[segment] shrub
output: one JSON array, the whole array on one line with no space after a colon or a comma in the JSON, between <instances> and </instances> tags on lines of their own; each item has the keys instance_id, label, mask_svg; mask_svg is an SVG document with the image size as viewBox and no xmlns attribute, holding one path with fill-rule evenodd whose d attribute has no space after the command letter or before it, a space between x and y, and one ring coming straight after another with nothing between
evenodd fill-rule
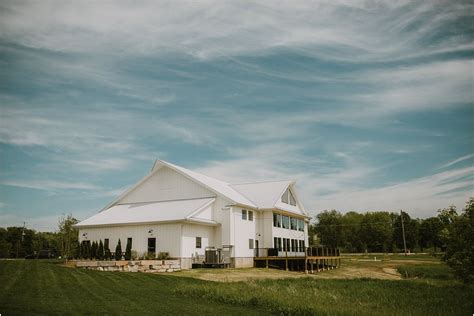
<instances>
[{"instance_id":1,"label":"shrub","mask_svg":"<svg viewBox=\"0 0 474 316\"><path fill-rule=\"evenodd\" d=\"M125 253L125 260L131 260L131 244L130 239L127 239L127 241Z\"/></svg>"},{"instance_id":2,"label":"shrub","mask_svg":"<svg viewBox=\"0 0 474 316\"><path fill-rule=\"evenodd\" d=\"M159 252L159 255L158 253L157 259L164 260L164 259L168 259L169 257L169 253L167 252Z\"/></svg>"},{"instance_id":3,"label":"shrub","mask_svg":"<svg viewBox=\"0 0 474 316\"><path fill-rule=\"evenodd\" d=\"M466 283L474 283L474 202L474 198L470 198L470 200L466 203L466 207L461 215L455 218L452 225L451 230L448 235L447 241L446 260L447 264L455 270L455 275Z\"/></svg>"},{"instance_id":4,"label":"shrub","mask_svg":"<svg viewBox=\"0 0 474 316\"><path fill-rule=\"evenodd\" d=\"M121 242L119 238L118 243L115 250L115 260L121 260L122 258L122 251Z\"/></svg>"},{"instance_id":5,"label":"shrub","mask_svg":"<svg viewBox=\"0 0 474 316\"><path fill-rule=\"evenodd\" d=\"M90 254L91 259L96 259L97 257L97 249L98 251L97 243L95 240L93 243L92 241L91 250L91 256Z\"/></svg>"},{"instance_id":6,"label":"shrub","mask_svg":"<svg viewBox=\"0 0 474 316\"><path fill-rule=\"evenodd\" d=\"M100 240L98 248L98 258L99 260L103 260L104 258L104 249L103 245L102 240Z\"/></svg>"}]
</instances>

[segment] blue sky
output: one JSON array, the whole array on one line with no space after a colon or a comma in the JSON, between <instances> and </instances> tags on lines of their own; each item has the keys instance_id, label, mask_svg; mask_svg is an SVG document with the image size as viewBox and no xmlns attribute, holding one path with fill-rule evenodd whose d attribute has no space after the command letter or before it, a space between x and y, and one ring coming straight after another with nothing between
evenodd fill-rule
<instances>
[{"instance_id":1,"label":"blue sky","mask_svg":"<svg viewBox=\"0 0 474 316\"><path fill-rule=\"evenodd\" d=\"M468 2L446 1L285 1L237 2L215 1L191 2L95 2L3 1L0 7L0 226L20 225L26 220L27 226L42 230L54 230L60 214L71 213L80 220L92 215L147 173L158 158L231 182L271 179L296 179L304 204L312 216L325 209L367 211L374 210L404 211L421 218L435 215L437 209L453 204L461 208L474 191L474 113L473 98L474 46L473 5Z\"/></svg>"}]
</instances>

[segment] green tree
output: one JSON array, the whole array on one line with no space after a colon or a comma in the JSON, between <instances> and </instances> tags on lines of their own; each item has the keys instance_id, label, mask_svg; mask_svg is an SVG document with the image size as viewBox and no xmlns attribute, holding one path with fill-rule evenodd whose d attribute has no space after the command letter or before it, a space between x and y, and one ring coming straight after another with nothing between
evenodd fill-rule
<instances>
[{"instance_id":1,"label":"green tree","mask_svg":"<svg viewBox=\"0 0 474 316\"><path fill-rule=\"evenodd\" d=\"M342 235L343 248L348 252L363 252L365 249L361 234L361 223L365 215L354 212L349 212L344 214L342 218Z\"/></svg>"},{"instance_id":2,"label":"green tree","mask_svg":"<svg viewBox=\"0 0 474 316\"><path fill-rule=\"evenodd\" d=\"M1 228L0 229L0 258L6 258L10 257L10 253L12 249L12 245L7 239L7 229Z\"/></svg>"},{"instance_id":3,"label":"green tree","mask_svg":"<svg viewBox=\"0 0 474 316\"><path fill-rule=\"evenodd\" d=\"M115 260L121 260L122 258L122 251L121 242L119 238L118 243L115 250Z\"/></svg>"},{"instance_id":4,"label":"green tree","mask_svg":"<svg viewBox=\"0 0 474 316\"><path fill-rule=\"evenodd\" d=\"M132 249L131 238L128 238L127 241L125 255L125 260L131 260L131 251Z\"/></svg>"},{"instance_id":5,"label":"green tree","mask_svg":"<svg viewBox=\"0 0 474 316\"><path fill-rule=\"evenodd\" d=\"M445 258L448 265L452 267L458 277L467 283L472 283L474 280L474 198L470 198L470 200L466 203L466 207L460 216L454 216L450 222L451 224L447 240L447 245Z\"/></svg>"},{"instance_id":6,"label":"green tree","mask_svg":"<svg viewBox=\"0 0 474 316\"><path fill-rule=\"evenodd\" d=\"M78 220L73 217L71 214L61 216L58 222L60 246L60 253L63 258L67 261L71 255L77 251L73 248L77 245L78 237L78 231L73 225L77 224Z\"/></svg>"},{"instance_id":7,"label":"green tree","mask_svg":"<svg viewBox=\"0 0 474 316\"><path fill-rule=\"evenodd\" d=\"M390 213L386 212L369 212L364 214L364 216L361 222L361 230L362 242L367 246L367 251L372 252L383 252L387 251L390 245L390 241L392 238L392 223Z\"/></svg>"},{"instance_id":8,"label":"green tree","mask_svg":"<svg viewBox=\"0 0 474 316\"><path fill-rule=\"evenodd\" d=\"M320 238L322 245L329 247L337 247L342 246L343 242L342 227L342 214L335 210L328 211L326 210L316 216L315 232L317 233Z\"/></svg>"},{"instance_id":9,"label":"green tree","mask_svg":"<svg viewBox=\"0 0 474 316\"><path fill-rule=\"evenodd\" d=\"M102 241L103 240L100 240L98 248L98 258L99 260L103 260L104 258L104 247Z\"/></svg>"},{"instance_id":10,"label":"green tree","mask_svg":"<svg viewBox=\"0 0 474 316\"><path fill-rule=\"evenodd\" d=\"M403 214L396 217L394 223L394 228L393 239L397 248L401 250L405 249L404 248L403 237L403 231L401 221L401 216L403 216L403 220L405 233L406 245L408 250L414 251L416 246L417 246L419 233L419 222L411 218L409 214L405 212L401 212Z\"/></svg>"},{"instance_id":11,"label":"green tree","mask_svg":"<svg viewBox=\"0 0 474 316\"><path fill-rule=\"evenodd\" d=\"M422 250L425 248L432 248L436 252L438 246L439 249L443 245L440 234L443 228L443 224L439 217L431 217L426 219L422 220L419 231L420 232L419 239L419 244Z\"/></svg>"}]
</instances>

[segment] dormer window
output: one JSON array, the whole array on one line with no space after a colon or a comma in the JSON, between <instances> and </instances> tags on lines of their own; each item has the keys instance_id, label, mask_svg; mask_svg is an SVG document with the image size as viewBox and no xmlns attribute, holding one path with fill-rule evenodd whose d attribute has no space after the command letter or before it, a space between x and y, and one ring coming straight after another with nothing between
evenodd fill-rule
<instances>
[{"instance_id":1,"label":"dormer window","mask_svg":"<svg viewBox=\"0 0 474 316\"><path fill-rule=\"evenodd\" d=\"M293 194L290 189L291 188L287 188L285 192L283 194L281 198L281 201L286 204L290 204L291 205L296 206L296 201Z\"/></svg>"}]
</instances>

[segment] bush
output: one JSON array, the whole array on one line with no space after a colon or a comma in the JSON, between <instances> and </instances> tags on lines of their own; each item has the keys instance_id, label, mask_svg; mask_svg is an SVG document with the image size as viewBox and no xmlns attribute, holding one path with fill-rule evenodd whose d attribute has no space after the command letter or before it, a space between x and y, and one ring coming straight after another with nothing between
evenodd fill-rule
<instances>
[{"instance_id":1,"label":"bush","mask_svg":"<svg viewBox=\"0 0 474 316\"><path fill-rule=\"evenodd\" d=\"M125 260L131 260L131 244L130 239L127 239L127 242L125 254Z\"/></svg>"},{"instance_id":2,"label":"bush","mask_svg":"<svg viewBox=\"0 0 474 316\"><path fill-rule=\"evenodd\" d=\"M100 240L98 248L98 258L99 260L103 260L104 258L104 247L102 241L103 240Z\"/></svg>"},{"instance_id":3,"label":"bush","mask_svg":"<svg viewBox=\"0 0 474 316\"><path fill-rule=\"evenodd\" d=\"M121 242L119 238L118 243L115 250L115 260L121 260L122 258L122 251Z\"/></svg>"},{"instance_id":4,"label":"bush","mask_svg":"<svg viewBox=\"0 0 474 316\"><path fill-rule=\"evenodd\" d=\"M98 251L97 243L95 240L93 243L92 241L91 249L91 253L90 255L91 259L96 259L97 257L97 249Z\"/></svg>"},{"instance_id":5,"label":"bush","mask_svg":"<svg viewBox=\"0 0 474 316\"><path fill-rule=\"evenodd\" d=\"M474 283L474 202L474 198L471 198L467 203L466 207L461 215L456 217L453 222L452 226L447 238L446 261L449 266L452 267L456 275L466 283Z\"/></svg>"},{"instance_id":6,"label":"bush","mask_svg":"<svg viewBox=\"0 0 474 316\"><path fill-rule=\"evenodd\" d=\"M167 252L159 252L158 257L157 255L157 259L164 260L169 258L169 253Z\"/></svg>"}]
</instances>

